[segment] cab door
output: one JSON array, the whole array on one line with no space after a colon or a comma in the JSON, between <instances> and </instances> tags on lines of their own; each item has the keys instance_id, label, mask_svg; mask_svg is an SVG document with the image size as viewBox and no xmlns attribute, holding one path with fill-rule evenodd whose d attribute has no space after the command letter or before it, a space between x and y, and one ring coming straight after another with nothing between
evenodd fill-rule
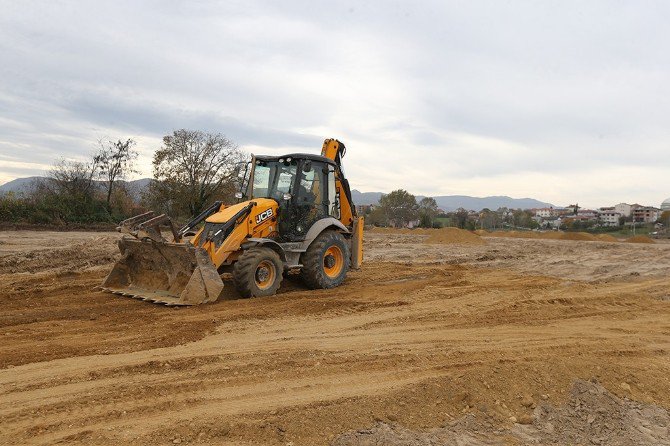
<instances>
[{"instance_id":1,"label":"cab door","mask_svg":"<svg viewBox=\"0 0 670 446\"><path fill-rule=\"evenodd\" d=\"M293 241L304 240L306 233L314 223L328 216L334 207L329 199L329 179L331 175L329 165L320 161L303 160L299 167L294 190L288 210L288 217L282 233L287 240Z\"/></svg>"}]
</instances>

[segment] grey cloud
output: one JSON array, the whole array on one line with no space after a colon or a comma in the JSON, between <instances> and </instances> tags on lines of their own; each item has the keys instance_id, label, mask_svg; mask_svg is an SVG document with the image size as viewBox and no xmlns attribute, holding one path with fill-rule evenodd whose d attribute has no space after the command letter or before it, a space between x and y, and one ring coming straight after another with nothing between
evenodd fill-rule
<instances>
[{"instance_id":1,"label":"grey cloud","mask_svg":"<svg viewBox=\"0 0 670 446\"><path fill-rule=\"evenodd\" d=\"M403 2L285 2L255 1L240 3L184 2L10 2L0 19L0 152L47 164L56 157L85 155L97 137L145 137L154 140L180 127L222 132L241 144L276 150L285 147L315 151L324 136L336 136L349 143L351 170L365 176L359 180L370 187L421 189L428 194L431 184L422 173L436 163L456 188L472 177L502 178L494 190L479 194L505 193L507 175L551 174L575 177L573 188L564 192L566 197L578 193L581 180L595 171L605 180L614 170L629 166L647 170L670 165L670 83L670 36L665 23L670 5L661 1L625 2L594 1L539 2L439 1L414 4ZM670 186L612 177L609 182L644 191ZM0 166L1 175L18 175ZM531 185L524 196L539 192Z\"/></svg>"}]
</instances>

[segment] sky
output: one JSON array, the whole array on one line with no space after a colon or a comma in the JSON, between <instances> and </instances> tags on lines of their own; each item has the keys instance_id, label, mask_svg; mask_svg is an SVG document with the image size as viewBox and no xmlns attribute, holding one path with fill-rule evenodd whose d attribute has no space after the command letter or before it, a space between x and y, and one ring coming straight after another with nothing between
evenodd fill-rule
<instances>
[{"instance_id":1,"label":"sky","mask_svg":"<svg viewBox=\"0 0 670 446\"><path fill-rule=\"evenodd\" d=\"M530 197L560 205L604 206L624 202L658 206L670 192L670 1L615 1L365 1L56 1L0 1L0 184L18 177L41 175L58 159L86 159L96 150L97 140L136 139L139 152L137 177L150 177L152 153L161 146L161 137L181 128L223 133L250 154L319 153L324 138L335 137L346 144L345 171L354 189L387 192L400 188L422 196L453 195Z\"/></svg>"}]
</instances>

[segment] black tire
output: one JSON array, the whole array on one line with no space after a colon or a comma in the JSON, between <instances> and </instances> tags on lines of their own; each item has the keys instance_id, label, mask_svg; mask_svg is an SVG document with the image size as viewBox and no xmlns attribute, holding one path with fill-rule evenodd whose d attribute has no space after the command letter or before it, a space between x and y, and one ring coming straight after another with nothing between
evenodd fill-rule
<instances>
[{"instance_id":1,"label":"black tire","mask_svg":"<svg viewBox=\"0 0 670 446\"><path fill-rule=\"evenodd\" d=\"M347 272L349 268L350 258L349 247L343 235L338 232L331 230L327 230L320 234L311 244L305 253L301 256L301 262L303 266L301 270L301 277L304 283L311 289L321 289L332 288L340 285L346 277ZM331 262L328 256L335 257L329 253L333 252L336 256L338 250L342 257L341 269L337 263L333 266L329 266Z\"/></svg>"},{"instance_id":2,"label":"black tire","mask_svg":"<svg viewBox=\"0 0 670 446\"><path fill-rule=\"evenodd\" d=\"M233 266L233 280L236 287L241 296L245 298L274 295L279 288L283 277L283 262L277 253L273 250L269 248L259 247L253 247L243 252Z\"/></svg>"}]
</instances>

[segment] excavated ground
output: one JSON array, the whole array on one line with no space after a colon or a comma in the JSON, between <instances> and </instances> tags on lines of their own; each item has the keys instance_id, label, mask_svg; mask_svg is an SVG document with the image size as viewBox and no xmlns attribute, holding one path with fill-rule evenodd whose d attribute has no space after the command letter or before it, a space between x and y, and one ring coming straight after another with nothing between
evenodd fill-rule
<instances>
[{"instance_id":1,"label":"excavated ground","mask_svg":"<svg viewBox=\"0 0 670 446\"><path fill-rule=\"evenodd\" d=\"M94 291L116 257L116 234L28 232L0 232L0 444L109 443L149 444L334 445L501 444L668 444L670 392L670 244L640 244L485 237L472 243L468 237L442 237L426 244L427 236L393 232L367 233L364 269L351 273L343 286L334 290L308 291L296 279L285 280L280 294L270 298L224 301L199 307L169 308Z\"/></svg>"}]
</instances>

